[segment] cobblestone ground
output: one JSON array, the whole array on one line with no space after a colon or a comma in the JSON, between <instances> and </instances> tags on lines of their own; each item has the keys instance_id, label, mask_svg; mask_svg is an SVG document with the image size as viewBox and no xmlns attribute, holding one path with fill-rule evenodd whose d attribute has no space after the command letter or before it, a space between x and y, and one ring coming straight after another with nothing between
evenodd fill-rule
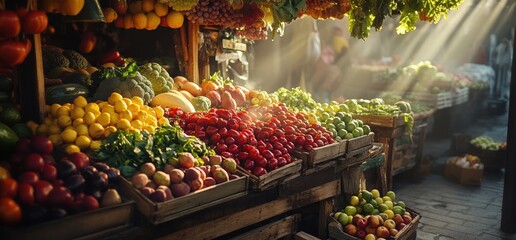
<instances>
[{"instance_id":1,"label":"cobblestone ground","mask_svg":"<svg viewBox=\"0 0 516 240\"><path fill-rule=\"evenodd\" d=\"M445 161L454 154L449 150L451 139L426 139L424 155L433 157L431 174L417 180L403 175L395 176L393 187L400 199L404 201L410 208L420 213L422 217L418 226L417 239L428 240L436 240L455 239L459 240L480 239L516 239L516 234L507 234L500 231L500 226L503 190L503 180L504 174L503 170L496 172L486 172L481 186L466 186L450 181L443 176ZM507 114L478 120L465 131L472 136L487 135L499 141L505 141L507 134Z\"/></svg>"}]
</instances>

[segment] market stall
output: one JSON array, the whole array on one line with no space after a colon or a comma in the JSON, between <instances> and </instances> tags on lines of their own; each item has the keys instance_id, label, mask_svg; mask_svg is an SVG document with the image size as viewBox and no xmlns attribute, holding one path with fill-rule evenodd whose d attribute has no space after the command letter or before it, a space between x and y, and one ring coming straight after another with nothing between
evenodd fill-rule
<instances>
[{"instance_id":1,"label":"market stall","mask_svg":"<svg viewBox=\"0 0 516 240\"><path fill-rule=\"evenodd\" d=\"M396 237L402 239L415 236L420 215L410 209L390 190L396 146L394 139L406 133L419 136L414 152L410 146L411 158L420 154L425 133L425 123L414 124L414 114L408 102L385 103L380 99L317 103L306 90L281 88L272 93L250 88L218 71L222 64L215 59L239 59L250 41L278 37L286 24L302 16L324 19L349 17L352 37L367 38L371 26L379 30L386 15L401 13L399 32L404 33L415 29L413 18L436 23L442 15L460 3L452 0L446 7L369 4L353 1L232 1L220 0L198 1L126 0L30 1L2 3L3 12L19 29L0 29L2 40L1 53L17 47L16 55L2 54L0 61L6 76L5 98L0 125L4 133L1 153L10 158L2 160L1 174L0 233L10 239L28 239L52 233L57 238L125 238L202 239L255 237L259 232L264 239L280 238L304 231L320 237L353 238ZM457 91L457 98L451 101L462 104L468 91ZM335 201L346 202L345 212L338 211ZM388 127L393 132L388 136L376 127Z\"/></svg>"}]
</instances>

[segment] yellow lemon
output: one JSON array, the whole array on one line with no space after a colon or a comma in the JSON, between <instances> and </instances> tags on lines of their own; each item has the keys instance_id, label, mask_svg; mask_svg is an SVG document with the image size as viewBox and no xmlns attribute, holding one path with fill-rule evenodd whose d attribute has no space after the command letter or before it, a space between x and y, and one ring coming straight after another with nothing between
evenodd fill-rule
<instances>
[{"instance_id":1,"label":"yellow lemon","mask_svg":"<svg viewBox=\"0 0 516 240\"><path fill-rule=\"evenodd\" d=\"M49 135L56 134L60 134L61 132L61 128L57 125L47 125L49 126L48 129L48 133Z\"/></svg>"},{"instance_id":2,"label":"yellow lemon","mask_svg":"<svg viewBox=\"0 0 516 240\"><path fill-rule=\"evenodd\" d=\"M156 115L155 111L151 108L146 108L142 110L145 111L149 116L156 117Z\"/></svg>"},{"instance_id":3,"label":"yellow lemon","mask_svg":"<svg viewBox=\"0 0 516 240\"><path fill-rule=\"evenodd\" d=\"M86 112L96 112L100 111L100 109L98 105L96 104L98 103L88 103L84 108Z\"/></svg>"},{"instance_id":4,"label":"yellow lemon","mask_svg":"<svg viewBox=\"0 0 516 240\"><path fill-rule=\"evenodd\" d=\"M158 119L158 123L159 125L163 125L170 126L170 123L168 119L163 117Z\"/></svg>"},{"instance_id":5,"label":"yellow lemon","mask_svg":"<svg viewBox=\"0 0 516 240\"><path fill-rule=\"evenodd\" d=\"M89 149L92 150L96 150L100 148L102 144L102 141L96 140L95 140L91 142L89 146Z\"/></svg>"},{"instance_id":6,"label":"yellow lemon","mask_svg":"<svg viewBox=\"0 0 516 240\"><path fill-rule=\"evenodd\" d=\"M53 122L54 119L50 117L46 117L43 122L45 124L49 125L53 124L54 120Z\"/></svg>"},{"instance_id":7,"label":"yellow lemon","mask_svg":"<svg viewBox=\"0 0 516 240\"><path fill-rule=\"evenodd\" d=\"M171 28L179 28L183 25L184 19L184 17L182 13L177 11L173 11L173 12L168 13L166 18L168 26Z\"/></svg>"},{"instance_id":8,"label":"yellow lemon","mask_svg":"<svg viewBox=\"0 0 516 240\"><path fill-rule=\"evenodd\" d=\"M134 103L130 105L128 105L128 110L132 112L134 117L136 115L137 115L140 110L140 106L138 104L134 104Z\"/></svg>"},{"instance_id":9,"label":"yellow lemon","mask_svg":"<svg viewBox=\"0 0 516 240\"><path fill-rule=\"evenodd\" d=\"M98 107L101 109L107 105L108 105L108 103L104 101L97 103Z\"/></svg>"},{"instance_id":10,"label":"yellow lemon","mask_svg":"<svg viewBox=\"0 0 516 240\"><path fill-rule=\"evenodd\" d=\"M81 150L85 150L85 149L89 148L90 145L92 141L88 136L83 136L85 135L77 137L76 142L75 140L75 145L77 145Z\"/></svg>"},{"instance_id":11,"label":"yellow lemon","mask_svg":"<svg viewBox=\"0 0 516 240\"><path fill-rule=\"evenodd\" d=\"M57 113L58 109L62 106L59 104L55 103L51 105L50 108L50 114L53 116L57 116Z\"/></svg>"},{"instance_id":12,"label":"yellow lemon","mask_svg":"<svg viewBox=\"0 0 516 240\"><path fill-rule=\"evenodd\" d=\"M117 129L124 130L129 130L131 127L131 122L130 124L129 120L125 119L119 119L119 120L116 125Z\"/></svg>"},{"instance_id":13,"label":"yellow lemon","mask_svg":"<svg viewBox=\"0 0 516 240\"><path fill-rule=\"evenodd\" d=\"M114 105L106 105L102 108L101 112L104 113L104 112L107 113L111 113L109 114L115 113L115 109ZM121 99L120 101L122 101Z\"/></svg>"},{"instance_id":14,"label":"yellow lemon","mask_svg":"<svg viewBox=\"0 0 516 240\"><path fill-rule=\"evenodd\" d=\"M127 104L128 107L130 105L133 104L131 99L129 98L125 98L125 96L122 100Z\"/></svg>"},{"instance_id":15,"label":"yellow lemon","mask_svg":"<svg viewBox=\"0 0 516 240\"><path fill-rule=\"evenodd\" d=\"M160 3L158 0L154 6L154 12L155 12L157 16L162 17L167 15L168 13L168 6L166 4Z\"/></svg>"},{"instance_id":16,"label":"yellow lemon","mask_svg":"<svg viewBox=\"0 0 516 240\"><path fill-rule=\"evenodd\" d=\"M77 107L82 108L86 107L88 103L85 97L81 96L79 96L75 98L73 102L74 106Z\"/></svg>"},{"instance_id":17,"label":"yellow lemon","mask_svg":"<svg viewBox=\"0 0 516 240\"><path fill-rule=\"evenodd\" d=\"M143 130L147 131L148 133L153 134L155 133L155 127L149 125L145 125Z\"/></svg>"},{"instance_id":18,"label":"yellow lemon","mask_svg":"<svg viewBox=\"0 0 516 240\"><path fill-rule=\"evenodd\" d=\"M77 126L75 126L75 130L79 136L89 136L89 129L87 125L85 124L81 124Z\"/></svg>"},{"instance_id":19,"label":"yellow lemon","mask_svg":"<svg viewBox=\"0 0 516 240\"><path fill-rule=\"evenodd\" d=\"M120 100L115 103L114 108L115 112L120 113L126 110L127 110L127 103L125 101L121 100Z\"/></svg>"},{"instance_id":20,"label":"yellow lemon","mask_svg":"<svg viewBox=\"0 0 516 240\"><path fill-rule=\"evenodd\" d=\"M146 122L147 118L149 117L147 112L143 111L140 111L138 114L138 116L136 118L144 122Z\"/></svg>"},{"instance_id":21,"label":"yellow lemon","mask_svg":"<svg viewBox=\"0 0 516 240\"><path fill-rule=\"evenodd\" d=\"M72 105L71 103L66 103L61 106L63 106L67 107L71 109Z\"/></svg>"},{"instance_id":22,"label":"yellow lemon","mask_svg":"<svg viewBox=\"0 0 516 240\"><path fill-rule=\"evenodd\" d=\"M119 119L126 119L130 121L133 119L133 115L131 111L129 110L125 110L119 113Z\"/></svg>"},{"instance_id":23,"label":"yellow lemon","mask_svg":"<svg viewBox=\"0 0 516 240\"><path fill-rule=\"evenodd\" d=\"M77 132L75 130L71 129L65 129L60 135L64 142L69 143L74 143L77 137Z\"/></svg>"},{"instance_id":24,"label":"yellow lemon","mask_svg":"<svg viewBox=\"0 0 516 240\"><path fill-rule=\"evenodd\" d=\"M94 123L89 126L89 134L92 139L98 139L102 137L104 133L104 127L98 123Z\"/></svg>"},{"instance_id":25,"label":"yellow lemon","mask_svg":"<svg viewBox=\"0 0 516 240\"><path fill-rule=\"evenodd\" d=\"M84 124L88 125L92 125L91 124L95 123L96 119L95 115L93 114L95 113L90 112L86 112L83 118Z\"/></svg>"},{"instance_id":26,"label":"yellow lemon","mask_svg":"<svg viewBox=\"0 0 516 240\"><path fill-rule=\"evenodd\" d=\"M64 142L63 141L61 137L60 134L53 134L48 137L51 142L55 145L60 145Z\"/></svg>"},{"instance_id":27,"label":"yellow lemon","mask_svg":"<svg viewBox=\"0 0 516 240\"><path fill-rule=\"evenodd\" d=\"M70 114L70 108L67 106L62 106L58 108L56 113L56 117L63 116L69 116Z\"/></svg>"},{"instance_id":28,"label":"yellow lemon","mask_svg":"<svg viewBox=\"0 0 516 240\"><path fill-rule=\"evenodd\" d=\"M116 132L117 130L117 128L113 126L108 126L107 128L106 126L104 133L104 137L106 138L112 133Z\"/></svg>"},{"instance_id":29,"label":"yellow lemon","mask_svg":"<svg viewBox=\"0 0 516 240\"><path fill-rule=\"evenodd\" d=\"M105 113L101 113L98 117L96 121L104 127L108 126L110 123L111 117L109 113L103 112Z\"/></svg>"},{"instance_id":30,"label":"yellow lemon","mask_svg":"<svg viewBox=\"0 0 516 240\"><path fill-rule=\"evenodd\" d=\"M142 98L137 96L133 96L131 99L133 103L138 105L141 106L139 107L144 106L143 100Z\"/></svg>"},{"instance_id":31,"label":"yellow lemon","mask_svg":"<svg viewBox=\"0 0 516 240\"><path fill-rule=\"evenodd\" d=\"M156 118L162 118L164 115L164 109L162 107L158 106L156 107L153 108L153 109L155 113Z\"/></svg>"},{"instance_id":32,"label":"yellow lemon","mask_svg":"<svg viewBox=\"0 0 516 240\"><path fill-rule=\"evenodd\" d=\"M80 125L84 123L84 119L82 118L76 118L78 119L74 119L72 125L72 126L76 126Z\"/></svg>"},{"instance_id":33,"label":"yellow lemon","mask_svg":"<svg viewBox=\"0 0 516 240\"><path fill-rule=\"evenodd\" d=\"M82 118L84 116L85 112L83 108L79 107L76 107L72 109L70 115L72 119Z\"/></svg>"},{"instance_id":34,"label":"yellow lemon","mask_svg":"<svg viewBox=\"0 0 516 240\"><path fill-rule=\"evenodd\" d=\"M108 125L112 126L116 126L116 125L119 120L119 114L115 113L112 113L110 116L110 124Z\"/></svg>"},{"instance_id":35,"label":"yellow lemon","mask_svg":"<svg viewBox=\"0 0 516 240\"><path fill-rule=\"evenodd\" d=\"M66 126L71 126L72 124L72 119L69 117L71 116L63 115L58 118L58 125L63 128L68 127Z\"/></svg>"},{"instance_id":36,"label":"yellow lemon","mask_svg":"<svg viewBox=\"0 0 516 240\"><path fill-rule=\"evenodd\" d=\"M118 101L123 99L123 97L120 93L114 92L108 97L108 101L107 102L112 105L113 105Z\"/></svg>"},{"instance_id":37,"label":"yellow lemon","mask_svg":"<svg viewBox=\"0 0 516 240\"><path fill-rule=\"evenodd\" d=\"M81 152L80 148L76 145L72 144L68 144L65 148L65 152L69 155L73 154L74 153Z\"/></svg>"},{"instance_id":38,"label":"yellow lemon","mask_svg":"<svg viewBox=\"0 0 516 240\"><path fill-rule=\"evenodd\" d=\"M131 126L136 129L141 129L139 130L143 129L143 124L144 126L143 122L137 119L132 121L131 122Z\"/></svg>"},{"instance_id":39,"label":"yellow lemon","mask_svg":"<svg viewBox=\"0 0 516 240\"><path fill-rule=\"evenodd\" d=\"M67 126L67 127L63 129L63 131L66 130L75 130L75 127L70 125L71 126Z\"/></svg>"},{"instance_id":40,"label":"yellow lemon","mask_svg":"<svg viewBox=\"0 0 516 240\"><path fill-rule=\"evenodd\" d=\"M156 127L157 127L157 123L158 123L156 118L152 117L149 117L145 123L148 125L150 125Z\"/></svg>"}]
</instances>

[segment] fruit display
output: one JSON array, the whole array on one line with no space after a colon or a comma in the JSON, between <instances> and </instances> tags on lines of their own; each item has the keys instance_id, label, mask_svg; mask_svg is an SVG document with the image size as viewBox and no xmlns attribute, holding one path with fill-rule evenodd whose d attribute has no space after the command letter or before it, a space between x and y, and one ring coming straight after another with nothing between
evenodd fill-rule
<instances>
[{"instance_id":1,"label":"fruit display","mask_svg":"<svg viewBox=\"0 0 516 240\"><path fill-rule=\"evenodd\" d=\"M478 136L474 138L470 141L472 145L483 150L497 151L498 150L502 149L506 149L507 144L505 143L494 141L491 137L485 136Z\"/></svg>"},{"instance_id":2,"label":"fruit display","mask_svg":"<svg viewBox=\"0 0 516 240\"><path fill-rule=\"evenodd\" d=\"M10 171L10 176L5 175L0 182L1 195L0 208L4 209L0 213L0 222L7 225L22 224L32 224L62 218L71 214L119 204L123 201L116 189L111 186L118 179L119 171L102 163L93 163L86 154L79 152L64 156L57 160L53 158L54 150L53 145L49 138L42 136L33 136L29 138L24 138L17 142L15 152L10 155L9 162L4 164Z\"/></svg>"},{"instance_id":3,"label":"fruit display","mask_svg":"<svg viewBox=\"0 0 516 240\"><path fill-rule=\"evenodd\" d=\"M466 154L466 155L461 157L457 157L448 161L450 164L454 164L460 167L465 168L479 169L481 168L480 159L476 156L470 154Z\"/></svg>"},{"instance_id":4,"label":"fruit display","mask_svg":"<svg viewBox=\"0 0 516 240\"><path fill-rule=\"evenodd\" d=\"M309 112L317 106L316 102L312 98L310 93L301 89L300 86L289 90L283 87L271 94L279 100L277 101L284 103L287 107L296 111L302 111Z\"/></svg>"},{"instance_id":5,"label":"fruit display","mask_svg":"<svg viewBox=\"0 0 516 240\"><path fill-rule=\"evenodd\" d=\"M351 139L366 135L368 135L371 131L370 126L364 124L361 120L357 119L353 119L353 116L349 112L347 106L344 104L340 104L333 101L329 103L318 104L314 114L310 114L312 121L318 122L333 134L335 140L340 141L346 139Z\"/></svg>"},{"instance_id":6,"label":"fruit display","mask_svg":"<svg viewBox=\"0 0 516 240\"><path fill-rule=\"evenodd\" d=\"M393 237L397 237L399 231L400 231L412 222L415 216L410 212L405 209L405 205L403 201L396 201L396 194L392 191L388 191L385 196L381 196L377 188L370 191L364 190L357 196L351 196L349 203L344 209L333 214L332 217L342 225L345 233L361 239L387 239Z\"/></svg>"},{"instance_id":7,"label":"fruit display","mask_svg":"<svg viewBox=\"0 0 516 240\"><path fill-rule=\"evenodd\" d=\"M143 101L140 97L124 98L119 93L113 92L106 101L88 102L85 97L80 96L74 99L73 103L68 103L61 105L56 103L46 107L48 110L42 124L37 124L33 122L29 122L28 124L35 134L48 136L53 143L60 146L62 145L65 151L70 154L74 152L92 150L98 149L102 143L101 141L117 130L131 130L138 131L145 130L151 133L155 132L158 125L164 124L168 124L168 120L164 116L164 110L160 107L151 107L144 105Z\"/></svg>"}]
</instances>

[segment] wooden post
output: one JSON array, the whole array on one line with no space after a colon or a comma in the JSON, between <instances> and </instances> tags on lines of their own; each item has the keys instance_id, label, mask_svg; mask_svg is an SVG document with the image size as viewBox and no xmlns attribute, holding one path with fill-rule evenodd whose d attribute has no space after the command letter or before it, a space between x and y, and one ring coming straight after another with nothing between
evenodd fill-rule
<instances>
[{"instance_id":1,"label":"wooden post","mask_svg":"<svg viewBox=\"0 0 516 240\"><path fill-rule=\"evenodd\" d=\"M319 202L319 209L318 230L318 237L322 239L327 239L328 234L327 232L327 228L328 224L327 219L330 214L333 210L333 198L330 198Z\"/></svg>"},{"instance_id":2,"label":"wooden post","mask_svg":"<svg viewBox=\"0 0 516 240\"><path fill-rule=\"evenodd\" d=\"M199 83L199 70L198 53L199 49L198 42L199 24L188 21L188 49L187 70L187 76L188 80L193 81L191 82Z\"/></svg>"},{"instance_id":3,"label":"wooden post","mask_svg":"<svg viewBox=\"0 0 516 240\"><path fill-rule=\"evenodd\" d=\"M516 201L516 128L516 77L514 73L516 73L516 68L514 63L516 54L513 52L512 76L510 90L509 113L507 139L507 158L505 162L505 172L504 187L502 207L501 230L507 233L516 233L516 205L514 204ZM513 47L516 47L516 42L513 42Z\"/></svg>"},{"instance_id":4,"label":"wooden post","mask_svg":"<svg viewBox=\"0 0 516 240\"><path fill-rule=\"evenodd\" d=\"M32 50L27 57L22 65L20 65L20 71L17 72L18 96L19 102L22 107L21 110L22 120L25 121L32 120L40 123L43 120L45 108L45 96L44 79L42 53L41 37L38 33L33 35L28 35L28 39L32 42Z\"/></svg>"}]
</instances>

